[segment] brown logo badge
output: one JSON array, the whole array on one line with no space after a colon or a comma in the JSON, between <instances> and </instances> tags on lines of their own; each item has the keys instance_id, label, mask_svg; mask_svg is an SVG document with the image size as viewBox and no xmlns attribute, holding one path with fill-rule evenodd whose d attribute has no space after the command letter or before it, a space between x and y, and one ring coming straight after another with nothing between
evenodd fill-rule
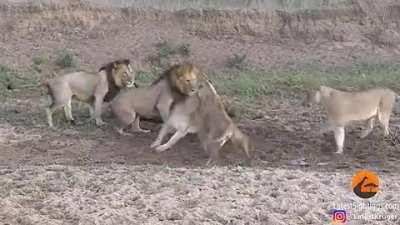
<instances>
[{"instance_id":1,"label":"brown logo badge","mask_svg":"<svg viewBox=\"0 0 400 225\"><path fill-rule=\"evenodd\" d=\"M354 193L358 196L362 198L370 198L372 197L378 192L379 188L379 179L377 175L373 172L368 170L363 170L356 173L355 173L352 179L352 186Z\"/></svg>"}]
</instances>

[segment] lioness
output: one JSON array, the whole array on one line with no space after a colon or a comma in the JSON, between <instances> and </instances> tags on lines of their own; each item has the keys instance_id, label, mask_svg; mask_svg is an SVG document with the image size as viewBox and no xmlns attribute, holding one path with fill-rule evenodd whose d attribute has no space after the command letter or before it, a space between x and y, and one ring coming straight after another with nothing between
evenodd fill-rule
<instances>
[{"instance_id":1,"label":"lioness","mask_svg":"<svg viewBox=\"0 0 400 225\"><path fill-rule=\"evenodd\" d=\"M92 118L94 117L97 125L99 126L105 124L101 118L103 101L110 102L120 90L125 87L131 87L135 85L135 75L128 59L122 59L111 62L101 67L98 73L78 72L71 73L60 76L46 82L45 85L51 98L51 103L47 109L46 107L46 112L49 126L53 128L53 123L52 114L58 109L64 107L65 116L70 122L75 123L71 111L71 100L74 98L83 102L89 103L90 107L90 113Z\"/></svg>"},{"instance_id":2,"label":"lioness","mask_svg":"<svg viewBox=\"0 0 400 225\"><path fill-rule=\"evenodd\" d=\"M337 148L336 153L343 154L343 146L345 138L345 126L353 121L368 120L368 128L361 133L360 137L363 138L370 134L374 126L376 116L384 128L384 136L389 135L389 121L392 110L397 94L389 89L372 89L360 92L347 92L341 91L325 86L321 86L319 90L314 92L309 93L306 102L311 103L322 103L322 104L327 112L328 127L323 129L333 129Z\"/></svg>"},{"instance_id":3,"label":"lioness","mask_svg":"<svg viewBox=\"0 0 400 225\"><path fill-rule=\"evenodd\" d=\"M175 65L167 70L156 80L152 83L150 87L141 87L124 91L117 95L115 99L111 103L111 109L113 113L118 119L122 125L118 130L119 133L124 134L126 130L131 129L142 132L150 132L139 127L140 117L153 118L157 118L161 117L162 120L167 120L171 106L176 101L192 95L197 92L200 73L197 67L189 63L185 63L183 64Z\"/></svg>"},{"instance_id":4,"label":"lioness","mask_svg":"<svg viewBox=\"0 0 400 225\"><path fill-rule=\"evenodd\" d=\"M235 146L241 148L250 160L250 144L248 136L241 132L226 112L220 98L212 84L207 80L205 80L196 94L174 104L169 117L162 126L158 136L151 146L159 152L164 151L168 149L189 133L196 133L203 147L210 157L207 164L218 159L220 150L225 143L230 140ZM172 129L177 130L167 143L160 145L164 137Z\"/></svg>"}]
</instances>

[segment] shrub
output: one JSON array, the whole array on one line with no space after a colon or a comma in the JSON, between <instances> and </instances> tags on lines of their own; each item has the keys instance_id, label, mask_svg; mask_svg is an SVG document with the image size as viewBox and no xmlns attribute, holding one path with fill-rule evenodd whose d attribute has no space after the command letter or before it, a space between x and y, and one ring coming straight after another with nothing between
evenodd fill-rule
<instances>
[{"instance_id":1,"label":"shrub","mask_svg":"<svg viewBox=\"0 0 400 225\"><path fill-rule=\"evenodd\" d=\"M65 50L62 50L58 51L56 56L55 63L57 66L63 69L64 68L75 67L76 65L75 59L73 54L68 51L64 49Z\"/></svg>"},{"instance_id":2,"label":"shrub","mask_svg":"<svg viewBox=\"0 0 400 225\"><path fill-rule=\"evenodd\" d=\"M246 69L248 65L247 56L246 54L234 54L233 56L228 58L226 64L227 67L233 69L244 70Z\"/></svg>"}]
</instances>

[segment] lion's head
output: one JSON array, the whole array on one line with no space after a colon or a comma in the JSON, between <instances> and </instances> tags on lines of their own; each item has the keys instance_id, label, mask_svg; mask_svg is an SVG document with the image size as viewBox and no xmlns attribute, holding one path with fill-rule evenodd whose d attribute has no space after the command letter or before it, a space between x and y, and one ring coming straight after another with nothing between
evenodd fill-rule
<instances>
[{"instance_id":1,"label":"lion's head","mask_svg":"<svg viewBox=\"0 0 400 225\"><path fill-rule=\"evenodd\" d=\"M161 78L166 78L172 88L181 94L190 96L196 93L199 89L200 84L201 74L200 70L194 65L189 63L175 65L165 71Z\"/></svg>"},{"instance_id":2,"label":"lion's head","mask_svg":"<svg viewBox=\"0 0 400 225\"><path fill-rule=\"evenodd\" d=\"M103 71L104 70L106 72L108 81L113 85L114 85L118 88L120 88L136 86L135 81L135 74L130 64L130 60L128 59L121 59L109 63L103 66L99 69L99 71Z\"/></svg>"}]
</instances>

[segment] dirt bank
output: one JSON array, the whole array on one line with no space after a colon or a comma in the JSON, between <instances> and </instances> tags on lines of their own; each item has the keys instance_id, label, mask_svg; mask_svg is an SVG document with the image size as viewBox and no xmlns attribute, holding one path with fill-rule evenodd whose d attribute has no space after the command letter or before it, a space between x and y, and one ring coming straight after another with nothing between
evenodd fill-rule
<instances>
[{"instance_id":1,"label":"dirt bank","mask_svg":"<svg viewBox=\"0 0 400 225\"><path fill-rule=\"evenodd\" d=\"M4 64L26 67L32 65L32 58L39 55L53 55L55 49L70 49L78 58L82 66L89 66L95 68L102 63L118 57L129 57L140 65L144 64L146 57L154 53L156 44L164 41L179 44L188 44L190 51L189 59L209 70L220 70L225 68L227 59L235 54L246 55L252 70L266 70L298 67L312 65L327 67L346 67L358 62L383 61L397 61L399 53L400 35L399 21L400 17L400 4L388 1L356 1L344 8L335 8L309 9L290 12L283 10L245 10L189 9L174 11L166 11L142 8L112 8L90 4L80 1L70 1L62 3L40 4L34 3L26 4L4 3L0 5L1 52L0 60ZM169 60L183 60L178 57Z\"/></svg>"}]
</instances>

